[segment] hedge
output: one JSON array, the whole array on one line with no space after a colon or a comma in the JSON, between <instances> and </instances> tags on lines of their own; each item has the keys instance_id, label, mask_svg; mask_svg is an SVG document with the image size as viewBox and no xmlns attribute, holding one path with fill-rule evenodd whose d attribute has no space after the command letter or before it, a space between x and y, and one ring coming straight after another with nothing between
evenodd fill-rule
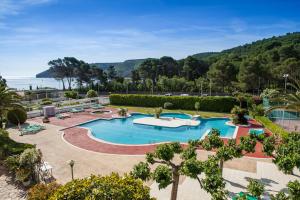
<instances>
[{"instance_id":1,"label":"hedge","mask_svg":"<svg viewBox=\"0 0 300 200\"><path fill-rule=\"evenodd\" d=\"M198 102L200 103L200 110L204 111L225 112L230 112L234 105L238 105L237 100L233 97L206 97L184 96L165 96L143 95L132 95L112 94L108 97L110 98L110 103L113 105L135 106L140 107L163 107L165 102L169 102L173 104L173 109L195 110L195 103Z\"/></svg>"},{"instance_id":2,"label":"hedge","mask_svg":"<svg viewBox=\"0 0 300 200\"><path fill-rule=\"evenodd\" d=\"M278 125L272 122L269 118L262 116L255 116L255 120L264 125L264 127L268 129L274 134L278 134L282 137L284 138L288 136L288 132Z\"/></svg>"}]
</instances>

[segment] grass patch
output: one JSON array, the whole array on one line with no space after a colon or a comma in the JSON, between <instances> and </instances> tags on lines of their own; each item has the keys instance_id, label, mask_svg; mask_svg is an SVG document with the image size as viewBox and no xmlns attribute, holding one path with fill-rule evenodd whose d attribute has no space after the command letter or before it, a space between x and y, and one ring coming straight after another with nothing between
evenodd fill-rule
<instances>
[{"instance_id":1,"label":"grass patch","mask_svg":"<svg viewBox=\"0 0 300 200\"><path fill-rule=\"evenodd\" d=\"M209 112L202 111L196 112L198 111L185 110L171 109L173 110L163 109L163 112L183 113L194 115L199 115L204 118L219 117L229 117L231 116L230 113ZM148 114L154 114L154 109L156 108L150 107L152 108L146 107L141 107L123 106L119 106L109 105L109 107L114 108L127 108L129 111L134 112L138 112Z\"/></svg>"},{"instance_id":2,"label":"grass patch","mask_svg":"<svg viewBox=\"0 0 300 200\"><path fill-rule=\"evenodd\" d=\"M7 156L14 155L22 153L25 149L30 148L34 148L34 145L23 143L19 143L15 141L10 138L8 132L4 130L0 129L0 159L1 157L5 159Z\"/></svg>"},{"instance_id":3,"label":"grass patch","mask_svg":"<svg viewBox=\"0 0 300 200\"><path fill-rule=\"evenodd\" d=\"M256 120L262 124L274 134L277 135L275 134L279 135L284 138L288 136L288 131L287 131L278 125L272 122L271 120L264 116L256 116L255 119Z\"/></svg>"}]
</instances>

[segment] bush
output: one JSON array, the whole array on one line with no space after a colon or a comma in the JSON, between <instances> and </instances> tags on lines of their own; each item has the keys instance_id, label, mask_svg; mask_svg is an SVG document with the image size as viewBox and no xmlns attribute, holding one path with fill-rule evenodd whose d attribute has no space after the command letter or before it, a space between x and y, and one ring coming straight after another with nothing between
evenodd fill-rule
<instances>
[{"instance_id":1,"label":"bush","mask_svg":"<svg viewBox=\"0 0 300 200\"><path fill-rule=\"evenodd\" d=\"M119 116L125 117L126 115L127 117L127 111L129 111L125 108L120 108L118 111Z\"/></svg>"},{"instance_id":2,"label":"bush","mask_svg":"<svg viewBox=\"0 0 300 200\"><path fill-rule=\"evenodd\" d=\"M264 108L262 104L258 105L253 104L251 109L250 113L253 117L258 116L264 116L265 112Z\"/></svg>"},{"instance_id":3,"label":"bush","mask_svg":"<svg viewBox=\"0 0 300 200\"><path fill-rule=\"evenodd\" d=\"M233 123L235 124L239 124L243 125L248 124L248 120L245 117L245 116L248 112L247 110L242 108L238 106L235 106L231 111L231 113L235 115L233 119Z\"/></svg>"},{"instance_id":4,"label":"bush","mask_svg":"<svg viewBox=\"0 0 300 200\"><path fill-rule=\"evenodd\" d=\"M99 96L98 95L96 91L91 89L91 90L88 91L86 95L87 98L91 98Z\"/></svg>"},{"instance_id":5,"label":"bush","mask_svg":"<svg viewBox=\"0 0 300 200\"><path fill-rule=\"evenodd\" d=\"M78 93L75 91L66 91L64 94L65 97L68 98L73 99L77 99L78 97Z\"/></svg>"},{"instance_id":6,"label":"bush","mask_svg":"<svg viewBox=\"0 0 300 200\"><path fill-rule=\"evenodd\" d=\"M256 180L252 179L251 180L250 178L249 183L247 187L247 191L252 195L255 197L260 198L261 194L262 195L264 191L264 185L260 182Z\"/></svg>"},{"instance_id":7,"label":"bush","mask_svg":"<svg viewBox=\"0 0 300 200\"><path fill-rule=\"evenodd\" d=\"M163 107L165 108L163 109L172 109L173 108L173 104L169 102L165 102Z\"/></svg>"},{"instance_id":8,"label":"bush","mask_svg":"<svg viewBox=\"0 0 300 200\"><path fill-rule=\"evenodd\" d=\"M134 200L151 200L149 192L150 192L149 187L143 185L142 181L125 174L123 177L113 172L110 176L93 176L83 179L77 179L70 182L59 188L49 199L54 200L74 199L78 200L91 199L112 200L110 199L119 200L127 199Z\"/></svg>"},{"instance_id":9,"label":"bush","mask_svg":"<svg viewBox=\"0 0 300 200\"><path fill-rule=\"evenodd\" d=\"M44 105L50 105L54 102L49 98L45 98L41 100L43 101L39 104Z\"/></svg>"},{"instance_id":10,"label":"bush","mask_svg":"<svg viewBox=\"0 0 300 200\"><path fill-rule=\"evenodd\" d=\"M9 122L13 124L18 125L19 123L22 124L27 120L27 114L25 110L20 108L18 108L16 109L10 110L7 115L7 118Z\"/></svg>"},{"instance_id":11,"label":"bush","mask_svg":"<svg viewBox=\"0 0 300 200\"><path fill-rule=\"evenodd\" d=\"M34 186L29 190L27 196L27 200L48 200L50 196L54 194L54 192L61 186L55 182L51 182L53 183L45 184L41 183Z\"/></svg>"},{"instance_id":12,"label":"bush","mask_svg":"<svg viewBox=\"0 0 300 200\"><path fill-rule=\"evenodd\" d=\"M34 148L34 146L30 144L20 143L16 142L8 137L8 132L0 129L0 159L6 159L8 156L21 154L25 149L30 148Z\"/></svg>"},{"instance_id":13,"label":"bush","mask_svg":"<svg viewBox=\"0 0 300 200\"><path fill-rule=\"evenodd\" d=\"M162 107L165 102L169 102L173 104L173 109L195 110L195 103L199 101L202 112L203 111L228 112L238 103L234 97L206 97L184 96L165 96L143 95L129 95L113 94L109 96L111 105L116 105L134 106L143 107Z\"/></svg>"},{"instance_id":14,"label":"bush","mask_svg":"<svg viewBox=\"0 0 300 200\"><path fill-rule=\"evenodd\" d=\"M161 108L156 108L154 111L155 118L159 119L161 114L163 111L164 110L160 107Z\"/></svg>"}]
</instances>

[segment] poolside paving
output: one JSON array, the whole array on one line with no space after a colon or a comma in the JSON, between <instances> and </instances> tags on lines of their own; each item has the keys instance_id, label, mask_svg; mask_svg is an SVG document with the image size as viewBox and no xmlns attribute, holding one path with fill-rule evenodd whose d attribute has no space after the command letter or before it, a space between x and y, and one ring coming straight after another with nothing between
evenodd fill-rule
<instances>
[{"instance_id":1,"label":"poolside paving","mask_svg":"<svg viewBox=\"0 0 300 200\"><path fill-rule=\"evenodd\" d=\"M92 139L88 134L88 130L83 128L77 127L72 127L64 130L64 139L71 144L80 148L96 152L115 154L138 155L142 155L146 153L154 150L157 145L153 144L145 145L121 145L108 143L104 141L96 140ZM248 135L249 129L252 128L262 128L262 126L254 120L249 121L250 126L246 127L240 126L238 130L236 138L238 143L239 143L241 137ZM258 143L255 148L256 149L255 153L250 153L246 156L252 157L263 158L267 158L262 151L262 144ZM114 109L113 112L105 115L105 118L110 118L113 114L114 116L116 112ZM87 114L81 114L80 120L86 119ZM224 138L223 140L226 142L229 140ZM270 131L264 130L269 134L270 134Z\"/></svg>"},{"instance_id":2,"label":"poolside paving","mask_svg":"<svg viewBox=\"0 0 300 200\"><path fill-rule=\"evenodd\" d=\"M76 127L68 128L64 132L59 130L94 118L87 112L72 115L74 121L67 119L63 120L59 120L55 118L50 119L50 123L45 125L47 129L34 135L19 136L19 131L15 128L9 128L10 137L16 141L34 144L43 152L43 159L53 166L53 175L59 183L65 183L71 180L70 166L66 163L70 160L75 160L74 174L76 178L83 178L93 174L98 174L105 175L113 172L117 172L121 174L130 172L133 166L139 162L145 160L145 155L135 155L154 150L155 145L148 145L147 148L141 147L124 147L96 141L88 137L86 129ZM249 155L254 157L244 157L230 161L224 162L224 176L227 182L226 187L232 194L245 190L247 183L247 178L252 177L262 180L267 186L267 190L272 192L281 190L289 180L294 180L295 178L291 176L285 175L278 171L270 158L263 158L261 151L260 154ZM205 191L200 188L194 180L182 176L180 183L178 199L190 200L197 199L209 199L210 197ZM169 199L170 186L164 190L158 190L156 183L148 182L147 185L151 187L151 194L159 200ZM215 153L202 150L197 150L198 159L205 160L210 155ZM248 134L249 127L240 127L237 135L238 141L241 136ZM30 123L41 123L41 118L29 120ZM251 127L261 127L255 121L251 121ZM256 147L258 151L261 146ZM299 175L298 170L295 174ZM112 112L115 114L116 110ZM107 115L107 118L111 117Z\"/></svg>"}]
</instances>

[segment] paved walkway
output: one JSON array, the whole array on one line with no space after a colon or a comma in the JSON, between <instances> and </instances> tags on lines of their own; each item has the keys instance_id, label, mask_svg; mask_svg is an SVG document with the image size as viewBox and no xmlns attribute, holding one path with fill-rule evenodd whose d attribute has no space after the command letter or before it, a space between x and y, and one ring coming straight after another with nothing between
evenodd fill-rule
<instances>
[{"instance_id":1,"label":"paved walkway","mask_svg":"<svg viewBox=\"0 0 300 200\"><path fill-rule=\"evenodd\" d=\"M12 181L11 177L7 175L7 172L2 164L0 164L0 199L3 200L25 200L26 198L26 192Z\"/></svg>"},{"instance_id":2,"label":"paved walkway","mask_svg":"<svg viewBox=\"0 0 300 200\"><path fill-rule=\"evenodd\" d=\"M243 171L224 168L223 175L226 182L226 188L229 192L229 196L232 197L241 191L246 192L246 188L248 184L248 179L251 178L261 181L265 186L265 192L262 199L269 199L270 194L275 194L280 191L287 192L286 185L289 181L298 179L300 178L296 176L286 175L279 171L277 169L275 165L271 163L257 162L257 172L247 172ZM178 193L178 199L187 200L196 200L211 199L211 196L202 189L200 188L199 184L196 180L189 178L183 178L179 186ZM171 185L165 189L161 190L158 189L158 184L154 183L150 186L151 190L151 195L155 197L159 200L170 200ZM299 171L294 172L299 175Z\"/></svg>"}]
</instances>

